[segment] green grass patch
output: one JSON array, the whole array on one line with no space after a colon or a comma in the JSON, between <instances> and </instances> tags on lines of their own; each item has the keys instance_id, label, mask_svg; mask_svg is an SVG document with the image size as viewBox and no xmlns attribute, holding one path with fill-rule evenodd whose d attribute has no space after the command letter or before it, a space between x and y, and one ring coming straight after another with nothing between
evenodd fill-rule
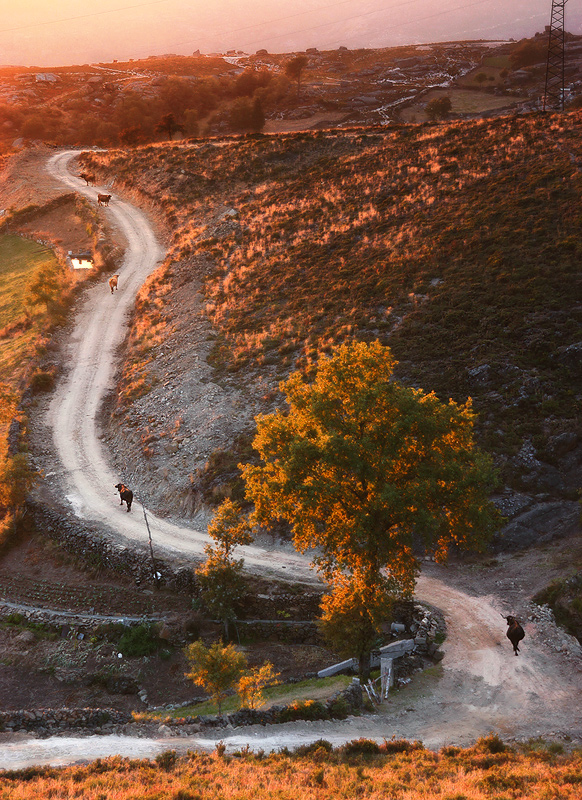
<instances>
[{"instance_id":1,"label":"green grass patch","mask_svg":"<svg viewBox=\"0 0 582 800\"><path fill-rule=\"evenodd\" d=\"M0 235L0 373L4 381L16 380L22 373L26 365L36 355L35 343L38 338L38 328L27 321L25 306L28 293L27 287L30 282L43 271L57 269L59 265L53 252L35 242L13 235Z\"/></svg>"},{"instance_id":2,"label":"green grass patch","mask_svg":"<svg viewBox=\"0 0 582 800\"><path fill-rule=\"evenodd\" d=\"M346 688L351 683L352 677L344 675L339 675L326 678L312 678L293 684L283 684L266 688L263 692L265 703L262 707L267 708L273 705L286 705L311 699L324 700ZM155 719L162 717L179 718L190 716L204 716L218 714L217 704L211 701L206 701L162 714L158 713L150 715ZM222 712L226 714L236 711L241 707L237 695L225 699L222 704Z\"/></svg>"}]
</instances>

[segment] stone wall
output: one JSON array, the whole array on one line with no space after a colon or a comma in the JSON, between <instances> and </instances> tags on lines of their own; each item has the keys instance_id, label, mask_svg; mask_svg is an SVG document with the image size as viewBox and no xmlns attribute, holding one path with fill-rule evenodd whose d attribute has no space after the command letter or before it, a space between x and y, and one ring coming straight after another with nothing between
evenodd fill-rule
<instances>
[{"instance_id":1,"label":"stone wall","mask_svg":"<svg viewBox=\"0 0 582 800\"><path fill-rule=\"evenodd\" d=\"M86 708L76 709L49 709L5 711L0 712L0 730L7 732L25 731L48 735L71 730L87 730L93 733L99 732L110 733L113 727L131 722L132 718L131 714L109 709L90 709Z\"/></svg>"},{"instance_id":2,"label":"stone wall","mask_svg":"<svg viewBox=\"0 0 582 800\"><path fill-rule=\"evenodd\" d=\"M268 709L241 709L231 714L211 717L190 716L174 719L166 717L161 725L159 721L134 721L132 714L108 709L48 709L8 711L0 712L0 732L29 732L41 737L63 734L73 730L87 735L115 733L176 736L193 734L203 729L232 726L236 727L255 724L273 724L285 719L285 711L289 706L274 706ZM363 707L363 695L359 683L356 679L344 690L325 701L321 701L322 718L344 718L351 714L360 713ZM300 714L294 718L301 719Z\"/></svg>"},{"instance_id":3,"label":"stone wall","mask_svg":"<svg viewBox=\"0 0 582 800\"><path fill-rule=\"evenodd\" d=\"M147 545L132 542L130 547L113 542L110 536L102 533L99 529L69 513L64 509L55 510L39 502L29 500L26 505L26 511L32 518L37 529L59 543L63 548L91 565L124 575L131 574L137 585L153 584L153 573L151 557ZM161 575L161 584L177 592L195 594L196 586L191 562L177 560L169 562L156 556L156 569Z\"/></svg>"}]
</instances>

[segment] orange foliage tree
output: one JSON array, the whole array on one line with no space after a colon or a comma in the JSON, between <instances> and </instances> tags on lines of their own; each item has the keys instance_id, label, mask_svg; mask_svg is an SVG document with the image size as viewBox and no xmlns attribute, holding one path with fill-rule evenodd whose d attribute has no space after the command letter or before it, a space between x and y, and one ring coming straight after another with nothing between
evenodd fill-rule
<instances>
[{"instance_id":1,"label":"orange foliage tree","mask_svg":"<svg viewBox=\"0 0 582 800\"><path fill-rule=\"evenodd\" d=\"M317 547L314 563L331 588L331 600L326 601L326 615L335 607L338 615L343 618L357 600L370 631L377 631L379 619L376 597L411 596L419 569L419 545L443 561L451 544L463 548L481 546L500 518L488 497L496 481L491 459L474 447L472 404L443 403L432 393L404 386L392 379L395 362L389 349L379 343L356 342L338 347L333 356L320 361L313 383L306 383L300 373L294 373L280 386L287 396L288 412L257 416L258 433L253 443L262 458L262 464L241 467L259 525L282 519L290 523L295 545L301 552ZM346 605L346 593L353 600Z\"/></svg>"}]
</instances>

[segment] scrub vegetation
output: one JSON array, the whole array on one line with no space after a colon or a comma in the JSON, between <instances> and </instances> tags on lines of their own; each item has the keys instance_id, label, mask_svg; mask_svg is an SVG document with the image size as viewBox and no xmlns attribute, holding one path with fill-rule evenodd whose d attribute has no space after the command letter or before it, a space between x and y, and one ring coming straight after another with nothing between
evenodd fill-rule
<instances>
[{"instance_id":1,"label":"scrub vegetation","mask_svg":"<svg viewBox=\"0 0 582 800\"><path fill-rule=\"evenodd\" d=\"M261 751L255 754L246 749L228 755L222 742L212 754L191 752L181 758L172 750L161 753L152 761L114 757L65 768L38 767L0 772L0 798L14 800L82 797L88 800L129 800L136 797L181 800L240 800L255 797L259 800L291 800L299 795L306 800L348 798L420 800L437 797L443 800L488 800L492 798L573 800L579 797L582 780L582 760L580 751L565 755L562 744L533 741L518 747L509 747L495 735L480 738L472 748L446 747L437 753L424 749L420 743L394 739L380 742L365 739L355 740L335 749L324 739L302 747L294 753L283 752L266 755Z\"/></svg>"},{"instance_id":2,"label":"scrub vegetation","mask_svg":"<svg viewBox=\"0 0 582 800\"><path fill-rule=\"evenodd\" d=\"M499 458L506 481L518 481L511 461L529 440L542 458L552 464L551 438L578 428L580 397L573 388L580 370L575 348L581 327L579 248L582 147L579 138L580 112L561 116L539 115L439 124L232 138L213 143L141 148L82 155L86 167L117 180L162 208L174 232L172 259L191 261L193 279L203 278L207 315L218 333L210 358L219 375L269 374L274 385L296 368L310 376L320 356L353 339L388 343L397 361L396 379L461 403L472 396L479 444ZM216 222L225 207L234 209L234 217ZM147 300L151 308L158 301L155 290ZM165 293L173 273L166 268ZM147 373L147 358L139 361Z\"/></svg>"}]
</instances>

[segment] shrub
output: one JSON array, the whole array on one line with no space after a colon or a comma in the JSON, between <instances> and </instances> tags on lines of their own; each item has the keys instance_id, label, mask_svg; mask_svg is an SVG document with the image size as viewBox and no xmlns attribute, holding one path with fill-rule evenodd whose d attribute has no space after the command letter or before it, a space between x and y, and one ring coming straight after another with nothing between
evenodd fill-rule
<instances>
[{"instance_id":1,"label":"shrub","mask_svg":"<svg viewBox=\"0 0 582 800\"><path fill-rule=\"evenodd\" d=\"M294 751L295 754L301 756L309 756L321 751L329 753L333 752L333 746L328 740L320 739L309 744L298 746Z\"/></svg>"},{"instance_id":2,"label":"shrub","mask_svg":"<svg viewBox=\"0 0 582 800\"><path fill-rule=\"evenodd\" d=\"M329 712L332 717L338 719L345 719L352 710L350 704L344 696L340 695L329 704Z\"/></svg>"},{"instance_id":3,"label":"shrub","mask_svg":"<svg viewBox=\"0 0 582 800\"><path fill-rule=\"evenodd\" d=\"M159 754L155 757L155 761L158 766L162 769L168 771L172 769L175 765L177 760L177 755L175 750L168 750L170 751L165 751Z\"/></svg>"},{"instance_id":4,"label":"shrub","mask_svg":"<svg viewBox=\"0 0 582 800\"><path fill-rule=\"evenodd\" d=\"M49 392L54 388L55 382L55 376L50 372L39 370L32 375L30 383L30 387L33 393Z\"/></svg>"},{"instance_id":5,"label":"shrub","mask_svg":"<svg viewBox=\"0 0 582 800\"><path fill-rule=\"evenodd\" d=\"M392 739L390 740L384 740L382 747L382 751L390 754L397 753L410 752L416 750L420 750L424 749L424 745L419 741L410 742L409 740L403 739Z\"/></svg>"},{"instance_id":6,"label":"shrub","mask_svg":"<svg viewBox=\"0 0 582 800\"><path fill-rule=\"evenodd\" d=\"M159 641L154 626L150 624L143 624L129 628L121 637L119 641L119 649L125 657L141 657L150 655L156 651L159 645Z\"/></svg>"},{"instance_id":7,"label":"shrub","mask_svg":"<svg viewBox=\"0 0 582 800\"><path fill-rule=\"evenodd\" d=\"M367 755L373 755L381 753L381 746L374 740L364 738L360 738L346 743L341 749L342 754L346 756Z\"/></svg>"},{"instance_id":8,"label":"shrub","mask_svg":"<svg viewBox=\"0 0 582 800\"><path fill-rule=\"evenodd\" d=\"M280 718L281 722L300 720L322 720L329 719L330 715L326 707L322 702L314 700L308 700L304 701L295 701L291 704L285 707L281 712Z\"/></svg>"},{"instance_id":9,"label":"shrub","mask_svg":"<svg viewBox=\"0 0 582 800\"><path fill-rule=\"evenodd\" d=\"M478 738L476 745L476 749L494 754L502 753L506 751L508 747L497 734L492 733L487 736Z\"/></svg>"}]
</instances>

